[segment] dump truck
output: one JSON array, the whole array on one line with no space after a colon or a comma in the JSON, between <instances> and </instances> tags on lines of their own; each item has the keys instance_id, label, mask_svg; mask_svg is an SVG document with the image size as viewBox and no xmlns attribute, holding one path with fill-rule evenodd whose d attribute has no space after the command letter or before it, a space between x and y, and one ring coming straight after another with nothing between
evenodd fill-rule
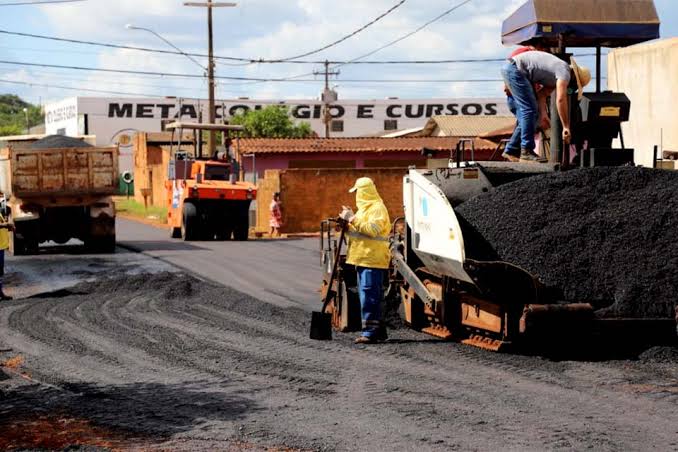
<instances>
[{"instance_id":1,"label":"dump truck","mask_svg":"<svg viewBox=\"0 0 678 452\"><path fill-rule=\"evenodd\" d=\"M249 233L249 208L257 193L256 185L242 180L238 153L229 153L227 148L211 156L203 157L200 146L202 139L197 137L194 141L198 146L197 156L182 150L181 138L177 144L173 138L170 159L169 177L166 184L168 209L168 221L171 238L181 238L185 241L198 240L226 240L247 241ZM231 141L227 134L243 130L242 126L211 124L187 123L176 122L168 125L167 129L178 133L178 137L184 137L183 130L191 130L197 133L205 130L223 132L225 142Z\"/></svg>"},{"instance_id":2,"label":"dump truck","mask_svg":"<svg viewBox=\"0 0 678 452\"><path fill-rule=\"evenodd\" d=\"M40 244L49 241L64 244L72 239L79 239L93 252L111 253L115 251L116 238L115 229L116 212L112 197L118 191L118 162L119 150L115 146L95 147L79 139L59 136L49 136L29 144L11 144L0 151L0 190L4 197L8 219L14 224L14 230L10 237L10 251L15 255L32 254L37 253Z\"/></svg>"}]
</instances>

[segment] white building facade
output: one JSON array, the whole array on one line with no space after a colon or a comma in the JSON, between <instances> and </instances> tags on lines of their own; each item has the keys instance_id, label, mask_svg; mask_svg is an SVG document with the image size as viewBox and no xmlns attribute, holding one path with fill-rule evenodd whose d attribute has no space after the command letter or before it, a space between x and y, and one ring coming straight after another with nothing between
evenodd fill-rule
<instances>
[{"instance_id":1,"label":"white building facade","mask_svg":"<svg viewBox=\"0 0 678 452\"><path fill-rule=\"evenodd\" d=\"M45 106L46 134L81 135L95 135L99 146L114 144L120 145L120 169L124 171L133 169L132 136L138 131L161 132L165 124L179 119L194 122L207 119L207 101L172 98L115 98L73 97ZM423 127L429 118L436 115L501 116L510 115L504 98L488 99L483 98L407 100L394 98L386 100L340 100L331 105L330 137L353 137L383 134L398 130ZM322 138L325 134L325 125L323 121L323 103L318 100L264 100L237 99L216 101L216 116L218 121L228 121L232 116L241 112L273 105L286 106L295 122L309 122L313 130Z\"/></svg>"}]
</instances>

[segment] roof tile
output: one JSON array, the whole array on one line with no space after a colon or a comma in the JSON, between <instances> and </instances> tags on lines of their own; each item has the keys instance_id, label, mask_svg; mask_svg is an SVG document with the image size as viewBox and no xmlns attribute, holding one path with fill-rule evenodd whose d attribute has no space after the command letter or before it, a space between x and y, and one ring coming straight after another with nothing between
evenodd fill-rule
<instances>
[{"instance_id":1,"label":"roof tile","mask_svg":"<svg viewBox=\"0 0 678 452\"><path fill-rule=\"evenodd\" d=\"M264 154L277 153L321 153L344 152L419 152L424 148L442 151L449 151L455 148L460 139L452 137L414 137L392 138L364 137L360 138L319 138L297 139L259 138L245 138L240 140L240 153ZM474 143L476 150L495 150L496 144L491 141L475 138Z\"/></svg>"},{"instance_id":2,"label":"roof tile","mask_svg":"<svg viewBox=\"0 0 678 452\"><path fill-rule=\"evenodd\" d=\"M514 116L471 116L448 115L444 116L435 116L429 119L421 134L427 136L432 135L438 127L444 136L453 137L477 137L491 131L505 128L514 125L516 120Z\"/></svg>"}]
</instances>

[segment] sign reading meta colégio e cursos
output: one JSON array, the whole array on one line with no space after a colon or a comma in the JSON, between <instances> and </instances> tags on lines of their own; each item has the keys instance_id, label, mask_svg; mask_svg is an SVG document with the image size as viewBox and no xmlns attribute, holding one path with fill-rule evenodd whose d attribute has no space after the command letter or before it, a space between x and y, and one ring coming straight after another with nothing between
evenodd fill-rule
<instances>
[{"instance_id":1,"label":"sign reading meta col\u00e9gio e cursos","mask_svg":"<svg viewBox=\"0 0 678 452\"><path fill-rule=\"evenodd\" d=\"M333 119L423 119L439 115L492 116L509 114L502 100L493 99L485 100L468 100L461 101L407 102L355 102L349 101L333 103L330 109ZM195 120L199 119L199 111L205 104L186 103L152 102L108 102L108 118L167 119L188 118ZM215 114L218 119L227 118L252 110L259 110L270 105L278 105L287 107L294 118L301 120L317 120L322 118L323 103L293 103L270 101L271 102L252 103L234 102L218 103L215 108Z\"/></svg>"}]
</instances>

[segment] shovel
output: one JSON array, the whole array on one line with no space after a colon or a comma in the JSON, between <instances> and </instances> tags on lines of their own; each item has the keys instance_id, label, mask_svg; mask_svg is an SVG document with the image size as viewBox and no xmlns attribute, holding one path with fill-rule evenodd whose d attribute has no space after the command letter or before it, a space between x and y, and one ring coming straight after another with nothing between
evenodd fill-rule
<instances>
[{"instance_id":1,"label":"shovel","mask_svg":"<svg viewBox=\"0 0 678 452\"><path fill-rule=\"evenodd\" d=\"M332 315L325 312L332 298L337 295L332 289L333 285L338 269L338 265L341 254L341 249L344 239L346 228L345 224L341 222L341 232L334 258L333 267L322 308L320 312L312 312L311 326L310 333L310 338L316 340L332 340Z\"/></svg>"}]
</instances>

